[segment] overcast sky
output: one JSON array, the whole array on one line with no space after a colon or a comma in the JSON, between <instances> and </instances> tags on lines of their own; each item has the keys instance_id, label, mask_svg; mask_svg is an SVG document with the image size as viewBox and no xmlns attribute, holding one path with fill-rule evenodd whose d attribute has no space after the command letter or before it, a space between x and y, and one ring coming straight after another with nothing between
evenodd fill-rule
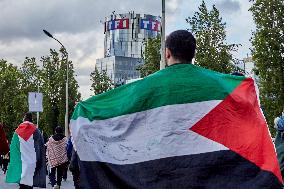
<instances>
[{"instance_id":1,"label":"overcast sky","mask_svg":"<svg viewBox=\"0 0 284 189\"><path fill-rule=\"evenodd\" d=\"M41 56L48 55L50 48L59 49L60 47L57 42L48 37L43 34L42 29L46 29L64 44L69 53L69 57L73 62L81 92L84 99L88 98L91 94L90 87L91 84L89 74L94 70L96 59L103 57L103 25L99 22L114 11L117 13L126 13L130 11L135 11L136 13L160 15L161 9L161 0L125 0L121 1L113 0L11 0L0 0L0 59L4 59L16 65L20 65L24 61L25 57L36 57L38 61ZM250 44L249 40L254 29L254 25L251 13L248 10L251 4L247 1L241 0L206 0L207 7L211 7L214 3L219 10L224 22L227 22L227 39L228 43L233 43L242 44L235 56L236 58L243 59L249 52ZM202 0L166 0L166 34L178 29L188 29L185 19L189 16L193 16Z\"/></svg>"}]
</instances>

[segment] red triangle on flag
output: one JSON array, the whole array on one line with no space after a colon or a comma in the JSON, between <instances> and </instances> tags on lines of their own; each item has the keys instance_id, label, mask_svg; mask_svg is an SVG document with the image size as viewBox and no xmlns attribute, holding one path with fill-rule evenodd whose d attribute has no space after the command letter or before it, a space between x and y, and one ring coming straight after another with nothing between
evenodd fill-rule
<instances>
[{"instance_id":1,"label":"red triangle on flag","mask_svg":"<svg viewBox=\"0 0 284 189\"><path fill-rule=\"evenodd\" d=\"M20 124L16 130L15 132L22 138L26 141L27 141L34 132L36 130L36 126L33 124L29 122L25 122L21 124Z\"/></svg>"},{"instance_id":2,"label":"red triangle on flag","mask_svg":"<svg viewBox=\"0 0 284 189\"><path fill-rule=\"evenodd\" d=\"M245 80L228 96L217 106L192 127L189 129L203 136L221 144L227 147L231 150L239 154L243 157L252 162L262 169L271 172L283 183L279 165L276 154L268 128L259 106L253 80L249 78Z\"/></svg>"}]
</instances>

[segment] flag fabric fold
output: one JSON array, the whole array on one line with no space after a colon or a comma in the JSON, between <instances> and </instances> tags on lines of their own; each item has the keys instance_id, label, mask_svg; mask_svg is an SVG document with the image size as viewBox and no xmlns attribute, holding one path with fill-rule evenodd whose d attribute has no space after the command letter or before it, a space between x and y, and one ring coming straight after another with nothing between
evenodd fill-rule
<instances>
[{"instance_id":1,"label":"flag fabric fold","mask_svg":"<svg viewBox=\"0 0 284 189\"><path fill-rule=\"evenodd\" d=\"M171 66L143 79L90 98L77 104L70 123L74 146L77 150L80 161L81 183L83 188L221 188L282 188L282 179L273 144L264 118L260 109L253 79L223 74L204 69L190 64L180 64Z\"/></svg>"}]
</instances>

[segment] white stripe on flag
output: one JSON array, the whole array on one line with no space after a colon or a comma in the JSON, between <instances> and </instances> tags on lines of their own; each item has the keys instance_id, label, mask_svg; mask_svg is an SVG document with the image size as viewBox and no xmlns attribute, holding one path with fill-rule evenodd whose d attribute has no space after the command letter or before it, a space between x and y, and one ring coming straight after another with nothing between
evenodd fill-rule
<instances>
[{"instance_id":1,"label":"white stripe on flag","mask_svg":"<svg viewBox=\"0 0 284 189\"><path fill-rule=\"evenodd\" d=\"M23 184L30 186L33 186L33 178L36 166L36 154L34 146L34 142L33 135L26 141L19 136L20 144L21 159L22 163L22 168L21 179L20 183Z\"/></svg>"},{"instance_id":2,"label":"white stripe on flag","mask_svg":"<svg viewBox=\"0 0 284 189\"><path fill-rule=\"evenodd\" d=\"M82 161L95 161L106 162L116 164L130 164L163 158L186 155L203 153L224 150L229 150L224 146L188 130L195 124L220 103L220 100L210 101L186 104L180 104L165 106L145 111L103 120L96 120L92 122L85 118L80 118L71 121L71 130L78 153Z\"/></svg>"}]
</instances>

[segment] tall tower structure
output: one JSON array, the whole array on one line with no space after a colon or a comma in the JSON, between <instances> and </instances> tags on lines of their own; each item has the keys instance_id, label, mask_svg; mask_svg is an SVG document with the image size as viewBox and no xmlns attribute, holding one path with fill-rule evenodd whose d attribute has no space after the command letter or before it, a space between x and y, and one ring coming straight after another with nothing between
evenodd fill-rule
<instances>
[{"instance_id":1,"label":"tall tower structure","mask_svg":"<svg viewBox=\"0 0 284 189\"><path fill-rule=\"evenodd\" d=\"M126 80L139 78L140 76L139 71L136 70L139 65L144 63L142 58L145 48L145 42L150 38L154 38L160 35L161 26L160 17L155 16L146 14L137 14L133 12L131 12L124 14L113 14L105 18L104 27L104 58L98 59L96 61L96 66L100 72L105 71L107 74L116 85L124 84Z\"/></svg>"}]
</instances>

